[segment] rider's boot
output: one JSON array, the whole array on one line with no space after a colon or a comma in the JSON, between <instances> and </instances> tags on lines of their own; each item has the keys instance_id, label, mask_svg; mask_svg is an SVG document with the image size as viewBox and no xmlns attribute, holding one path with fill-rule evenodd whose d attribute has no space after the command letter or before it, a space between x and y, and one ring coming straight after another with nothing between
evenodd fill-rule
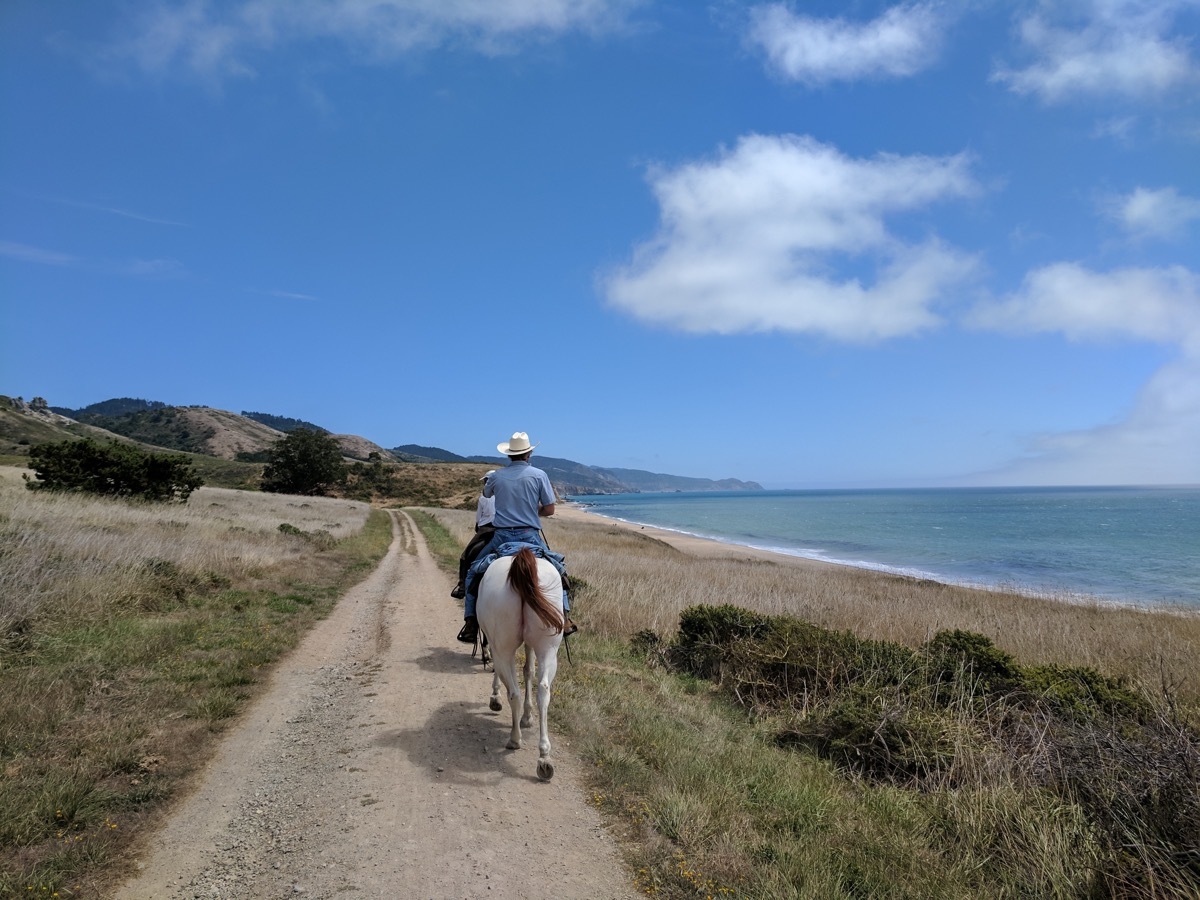
<instances>
[{"instance_id":1,"label":"rider's boot","mask_svg":"<svg viewBox=\"0 0 1200 900\"><path fill-rule=\"evenodd\" d=\"M478 624L475 616L467 616L464 621L464 625L457 636L457 640L461 642L474 645L478 637Z\"/></svg>"},{"instance_id":2,"label":"rider's boot","mask_svg":"<svg viewBox=\"0 0 1200 900\"><path fill-rule=\"evenodd\" d=\"M564 609L563 614L564 625L562 635L566 637L575 633L578 631L578 626L572 621ZM570 579L564 571L561 575L562 588L564 592L564 599L570 590Z\"/></svg>"}]
</instances>

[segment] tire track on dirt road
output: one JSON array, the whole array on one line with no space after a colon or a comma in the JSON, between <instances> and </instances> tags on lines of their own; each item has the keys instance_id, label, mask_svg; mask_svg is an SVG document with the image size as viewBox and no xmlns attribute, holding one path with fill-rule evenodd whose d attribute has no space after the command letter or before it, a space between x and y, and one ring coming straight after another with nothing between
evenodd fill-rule
<instances>
[{"instance_id":1,"label":"tire track on dirt road","mask_svg":"<svg viewBox=\"0 0 1200 900\"><path fill-rule=\"evenodd\" d=\"M146 849L136 875L114 893L116 900L295 897L324 898L577 898L581 900L630 900L637 897L617 846L583 798L579 764L559 735L551 734L558 771L550 784L536 780L536 728L521 751L505 750L510 712L487 710L491 677L453 637L461 623L461 611L448 597L449 577L439 570L409 515L393 511L393 541L385 558L276 669L268 685L225 738L191 794L181 801Z\"/></svg>"}]
</instances>

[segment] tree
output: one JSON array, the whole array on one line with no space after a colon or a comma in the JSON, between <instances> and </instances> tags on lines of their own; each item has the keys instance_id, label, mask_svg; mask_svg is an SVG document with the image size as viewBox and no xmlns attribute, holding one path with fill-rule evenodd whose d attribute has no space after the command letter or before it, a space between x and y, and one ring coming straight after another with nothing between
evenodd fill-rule
<instances>
[{"instance_id":1,"label":"tree","mask_svg":"<svg viewBox=\"0 0 1200 900\"><path fill-rule=\"evenodd\" d=\"M270 492L310 495L323 495L333 486L344 482L347 472L339 445L332 436L301 428L288 433L274 444L269 452L269 459L263 473L262 490Z\"/></svg>"},{"instance_id":2,"label":"tree","mask_svg":"<svg viewBox=\"0 0 1200 900\"><path fill-rule=\"evenodd\" d=\"M192 492L204 483L185 456L147 452L133 445L114 443L104 445L85 439L43 444L31 449L28 466L36 471L38 480L30 480L26 474L27 488L34 490L72 491L119 497L137 498L154 501L186 501Z\"/></svg>"}]
</instances>

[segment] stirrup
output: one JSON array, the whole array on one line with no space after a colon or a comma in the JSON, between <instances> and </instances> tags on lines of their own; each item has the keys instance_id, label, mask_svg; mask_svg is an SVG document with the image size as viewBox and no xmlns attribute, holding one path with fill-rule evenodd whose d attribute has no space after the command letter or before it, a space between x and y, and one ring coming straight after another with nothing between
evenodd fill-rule
<instances>
[{"instance_id":1,"label":"stirrup","mask_svg":"<svg viewBox=\"0 0 1200 900\"><path fill-rule=\"evenodd\" d=\"M569 617L564 616L564 622L562 634L564 638L574 634L579 630L578 625L573 622Z\"/></svg>"},{"instance_id":2,"label":"stirrup","mask_svg":"<svg viewBox=\"0 0 1200 900\"><path fill-rule=\"evenodd\" d=\"M460 584L454 587L450 593L451 598L462 600L465 599L465 588Z\"/></svg>"},{"instance_id":3,"label":"stirrup","mask_svg":"<svg viewBox=\"0 0 1200 900\"><path fill-rule=\"evenodd\" d=\"M474 616L466 619L462 628L457 636L457 640L464 643L474 645L478 637L478 624Z\"/></svg>"}]
</instances>

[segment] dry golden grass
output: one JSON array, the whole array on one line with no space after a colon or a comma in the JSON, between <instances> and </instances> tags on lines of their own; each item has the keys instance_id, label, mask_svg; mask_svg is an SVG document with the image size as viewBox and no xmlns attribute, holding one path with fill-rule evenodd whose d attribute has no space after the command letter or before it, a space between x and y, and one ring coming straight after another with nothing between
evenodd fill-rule
<instances>
[{"instance_id":1,"label":"dry golden grass","mask_svg":"<svg viewBox=\"0 0 1200 900\"><path fill-rule=\"evenodd\" d=\"M221 728L255 692L268 668L332 607L342 590L376 564L391 542L390 517L359 502L201 488L186 505L141 503L25 489L20 470L0 469L0 896L47 896L66 888L75 896L99 896L108 870L211 751Z\"/></svg>"},{"instance_id":2,"label":"dry golden grass","mask_svg":"<svg viewBox=\"0 0 1200 900\"><path fill-rule=\"evenodd\" d=\"M27 491L17 469L0 468L0 539L16 549L0 556L0 635L9 634L33 618L81 618L106 608L111 612L152 601L145 593L156 589L146 577L147 568L170 568L199 577L241 581L281 566L302 567L312 553L309 539L279 533L280 524L289 524L308 534L326 533L335 540L360 531L371 509L366 504L343 500L254 493L205 487L195 491L187 504L141 504L96 497Z\"/></svg>"},{"instance_id":3,"label":"dry golden grass","mask_svg":"<svg viewBox=\"0 0 1200 900\"><path fill-rule=\"evenodd\" d=\"M392 475L394 489L380 499L381 505L394 508L410 506L430 506L474 510L484 473L496 466L478 463L386 463L385 467Z\"/></svg>"},{"instance_id":4,"label":"dry golden grass","mask_svg":"<svg viewBox=\"0 0 1200 900\"><path fill-rule=\"evenodd\" d=\"M756 707L761 719L722 701L739 692L658 664L630 639L646 629L671 639L687 607L729 605L917 648L938 632L955 629L985 635L1023 665L1081 666L1132 681L1158 702L1165 682L1192 723L1200 717L1200 692L1195 663L1200 647L1200 617L971 589L800 560L659 533L576 513L545 521L548 544L563 555L577 588L571 616L582 625L571 663L560 667L552 714L586 764L591 800L626 830L629 857L641 891L655 897L733 896L762 898L941 897L1193 897L1196 868L1187 794L1195 783L1191 732L1165 706L1159 711L1162 741L1110 750L1104 715L1080 740L1074 794L1045 788L1060 751L1041 731L1017 732L1015 745L995 740L986 718L991 708L963 694L943 720L918 707L891 682L856 681L858 707L837 708L850 724L904 722L914 742L936 721L945 728L929 746L954 762L943 786L875 782L807 749L785 749L777 741L789 716L829 723L805 703L778 714ZM429 510L461 545L472 533L473 516L465 510ZM859 748L880 752L868 726ZM1178 801L1158 818L1149 814L1172 797ZM1156 778L1168 786L1156 801L1152 793Z\"/></svg>"},{"instance_id":5,"label":"dry golden grass","mask_svg":"<svg viewBox=\"0 0 1200 900\"><path fill-rule=\"evenodd\" d=\"M1086 666L1111 675L1125 675L1157 693L1164 678L1190 706L1200 705L1200 616L1190 612L1152 611L962 587L846 567L755 553L710 542L703 556L691 554L635 528L589 515L556 516L544 525L551 548L566 555L568 573L586 584L575 607L576 617L592 634L626 638L646 628L667 636L677 629L680 611L690 606L731 604L770 615L789 614L829 629L850 631L861 637L892 641L916 648L940 630L959 629L982 634L1026 664L1051 663ZM438 510L434 514L463 544L469 539L474 519L468 511Z\"/></svg>"}]
</instances>

